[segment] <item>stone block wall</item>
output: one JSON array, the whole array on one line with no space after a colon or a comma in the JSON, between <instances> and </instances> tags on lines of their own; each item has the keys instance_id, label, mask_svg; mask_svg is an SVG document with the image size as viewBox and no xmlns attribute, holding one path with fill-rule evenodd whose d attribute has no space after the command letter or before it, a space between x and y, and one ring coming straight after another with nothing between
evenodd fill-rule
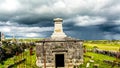
<instances>
[{"instance_id":1,"label":"stone block wall","mask_svg":"<svg viewBox=\"0 0 120 68\"><path fill-rule=\"evenodd\" d=\"M37 61L36 62L37 66L41 67L39 66L43 67L44 63L44 58L46 57L46 66L49 67L55 68L55 55L58 54L64 54L64 56L65 60L64 58L65 68L66 68L70 67L74 65L78 65L82 63L83 63L83 48L81 42L83 41L79 42L68 42L66 41L68 40L72 40L70 39L65 40L67 39L63 39L67 42L49 42L44 43L44 47L43 47L43 43L37 43L36 47L36 51ZM43 52L45 52L45 57L44 56ZM48 40L52 40L50 39L45 39ZM44 48L44 51L43 49Z\"/></svg>"}]
</instances>

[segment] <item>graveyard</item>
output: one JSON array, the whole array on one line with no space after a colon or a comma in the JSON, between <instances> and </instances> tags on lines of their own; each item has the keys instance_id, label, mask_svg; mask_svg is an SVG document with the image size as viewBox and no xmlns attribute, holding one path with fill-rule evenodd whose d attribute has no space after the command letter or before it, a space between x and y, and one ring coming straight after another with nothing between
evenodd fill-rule
<instances>
[{"instance_id":1,"label":"graveyard","mask_svg":"<svg viewBox=\"0 0 120 68\"><path fill-rule=\"evenodd\" d=\"M79 64L79 68L86 68L87 64L90 63L88 68L92 68L96 66L98 66L98 68L107 68L105 67L112 68L119 68L119 65L115 64L117 65L112 64L108 62L105 62L105 60L108 61L106 60L112 61L116 61L116 57L103 54L97 53L95 53L91 51L89 51L91 49L94 47L93 43L89 43L89 41L86 42L85 41L83 45L86 45L86 49L87 49L89 50L85 52L87 53L84 53L84 63L80 65ZM13 57L6 59L8 60L3 61L3 65L1 62L0 64L1 68L6 68L10 65L14 64L14 63L19 61L20 60L24 59L26 60L18 64L13 65L14 68L38 68L40 67L36 66L36 54L35 50L36 52L35 47L34 45L32 55L30 55L30 52L28 47L24 52L23 52L18 55L14 55ZM103 43L102 46L104 46L104 47L98 49L104 50L111 46L119 47L118 48L118 50L120 46L118 46L120 45L115 43L117 42L112 42L111 41L112 45L110 45L106 42L107 43L103 45ZM99 43L95 44L99 47L101 46ZM117 62L120 62L120 60L118 57ZM112 52L114 49L111 49ZM118 51L117 49L116 51Z\"/></svg>"}]
</instances>

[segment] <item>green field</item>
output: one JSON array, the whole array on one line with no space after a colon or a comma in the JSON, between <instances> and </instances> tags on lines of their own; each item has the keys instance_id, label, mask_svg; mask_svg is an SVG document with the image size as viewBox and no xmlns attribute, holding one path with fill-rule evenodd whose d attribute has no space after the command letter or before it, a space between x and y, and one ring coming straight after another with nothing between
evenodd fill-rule
<instances>
[{"instance_id":1,"label":"green field","mask_svg":"<svg viewBox=\"0 0 120 68\"><path fill-rule=\"evenodd\" d=\"M95 46L102 50L106 50L115 51L119 51L120 46L119 42L118 44L110 43L104 43L106 44L100 43L101 44L97 43L99 44L95 43L85 43L83 44L87 47L85 48L92 49L95 47Z\"/></svg>"}]
</instances>

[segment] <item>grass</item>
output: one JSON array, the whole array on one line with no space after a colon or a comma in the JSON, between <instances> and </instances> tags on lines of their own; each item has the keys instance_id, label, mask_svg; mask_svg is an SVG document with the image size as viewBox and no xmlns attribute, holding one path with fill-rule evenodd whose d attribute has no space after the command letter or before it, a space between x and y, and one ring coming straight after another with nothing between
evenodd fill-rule
<instances>
[{"instance_id":1,"label":"grass","mask_svg":"<svg viewBox=\"0 0 120 68\"><path fill-rule=\"evenodd\" d=\"M112 65L108 64L103 62L103 60L109 60L113 61L117 59L115 57L111 57L106 55L93 53L92 52L88 52L84 54L87 55L95 57L92 59L96 62L90 64L90 67L88 68L93 68L94 63L95 64L99 64L99 68L107 68L105 67L110 68L111 68ZM86 43L88 42L84 43L84 45L85 45L87 49L93 49L95 46L102 50L116 51L118 51L120 47L120 44L114 43ZM84 65L83 63L82 68L86 68L86 66L87 62L91 59L86 57L84 59ZM114 68L118 68L116 65ZM120 60L119 59L119 61L120 61Z\"/></svg>"},{"instance_id":2,"label":"grass","mask_svg":"<svg viewBox=\"0 0 120 68\"><path fill-rule=\"evenodd\" d=\"M94 64L99 64L99 68L107 68L105 67L110 68L111 68L112 65L108 64L103 62L103 60L108 60L112 61L116 60L116 58L104 55L100 54L92 53L93 52L88 52L86 53L85 54L85 55L92 56L94 58L91 60L94 60L94 63L90 63L90 67L88 68L93 68ZM87 62L91 59L90 58L84 57L84 63L81 68L86 68L86 66ZM118 68L116 65L114 68Z\"/></svg>"},{"instance_id":3,"label":"grass","mask_svg":"<svg viewBox=\"0 0 120 68\"><path fill-rule=\"evenodd\" d=\"M99 49L104 50L117 51L119 50L120 46L120 44L107 44L109 43L105 44L98 44L88 43L84 43L85 46L86 44L86 48L91 49L95 46L97 46Z\"/></svg>"},{"instance_id":4,"label":"grass","mask_svg":"<svg viewBox=\"0 0 120 68\"><path fill-rule=\"evenodd\" d=\"M99 68L107 68L105 67L110 68L111 68L112 65L108 64L103 62L103 60L109 60L113 61L117 59L115 57L111 57L106 55L93 53L91 52L87 52L85 55L93 56L94 58L92 59L96 62L90 64L90 68L93 68L94 63L95 64L99 64ZM119 51L120 45L120 44L114 43L86 43L88 42L84 43L84 45L85 45L87 49L93 49L95 46L102 50L116 51ZM84 65L83 63L82 68L85 68L87 63L90 59L91 58L86 58L88 57L84 58ZM115 66L114 68L120 68L116 66ZM120 60L119 59L119 61L120 61Z\"/></svg>"},{"instance_id":5,"label":"grass","mask_svg":"<svg viewBox=\"0 0 120 68\"><path fill-rule=\"evenodd\" d=\"M15 63L13 62L16 62L24 58L26 59L26 61L21 63L21 64L14 66L14 68L38 68L36 65L36 55L34 50L33 56L32 54L30 57L29 52L29 50L26 50L24 53L20 54L17 56L15 56L6 60L5 62L4 60L4 65L0 64L0 68L7 68L9 64L10 65Z\"/></svg>"},{"instance_id":6,"label":"grass","mask_svg":"<svg viewBox=\"0 0 120 68\"><path fill-rule=\"evenodd\" d=\"M9 65L14 63L14 59L17 60L19 60L23 58L26 58L26 61L18 65L14 66L14 68L38 68L36 65L36 56L35 52L34 55L30 56L29 54L29 50L25 51L22 55L22 58L21 55L17 56L15 56L12 58L7 59L4 63L4 65L0 65L0 68L5 68ZM104 55L100 54L92 53L93 52L88 52L84 54L90 56L94 57L93 58L92 60L96 61L95 62L90 64L90 67L88 68L93 68L94 63L95 64L99 64L99 68L107 68L105 67L110 68L111 68L111 65L103 62L103 60L112 60L110 61L116 60L116 58ZM86 68L86 65L87 63L90 59L91 58L85 57L84 58L84 63L81 68ZM116 66L113 68L117 68L117 66Z\"/></svg>"},{"instance_id":7,"label":"grass","mask_svg":"<svg viewBox=\"0 0 120 68\"><path fill-rule=\"evenodd\" d=\"M17 38L17 40L19 40L21 42L33 42L38 41L43 39L45 38ZM13 39L6 39L6 41L11 41Z\"/></svg>"},{"instance_id":8,"label":"grass","mask_svg":"<svg viewBox=\"0 0 120 68\"><path fill-rule=\"evenodd\" d=\"M30 56L29 54L29 50L25 52L24 57L25 59L26 57L26 61L16 66L16 68L38 68L36 65L36 54L34 52L33 55Z\"/></svg>"}]
</instances>

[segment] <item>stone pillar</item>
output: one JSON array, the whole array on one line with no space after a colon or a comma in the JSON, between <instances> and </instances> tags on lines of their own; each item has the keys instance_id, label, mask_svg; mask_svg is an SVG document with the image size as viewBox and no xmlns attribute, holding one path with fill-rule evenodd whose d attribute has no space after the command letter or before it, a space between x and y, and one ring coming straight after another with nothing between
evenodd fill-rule
<instances>
[{"instance_id":1,"label":"stone pillar","mask_svg":"<svg viewBox=\"0 0 120 68\"><path fill-rule=\"evenodd\" d=\"M4 41L5 41L5 37L3 33L1 33L1 40Z\"/></svg>"},{"instance_id":2,"label":"stone pillar","mask_svg":"<svg viewBox=\"0 0 120 68\"><path fill-rule=\"evenodd\" d=\"M51 37L55 39L56 38L62 38L66 37L65 32L64 34L62 24L63 20L60 18L55 18L54 21L54 32Z\"/></svg>"}]
</instances>

